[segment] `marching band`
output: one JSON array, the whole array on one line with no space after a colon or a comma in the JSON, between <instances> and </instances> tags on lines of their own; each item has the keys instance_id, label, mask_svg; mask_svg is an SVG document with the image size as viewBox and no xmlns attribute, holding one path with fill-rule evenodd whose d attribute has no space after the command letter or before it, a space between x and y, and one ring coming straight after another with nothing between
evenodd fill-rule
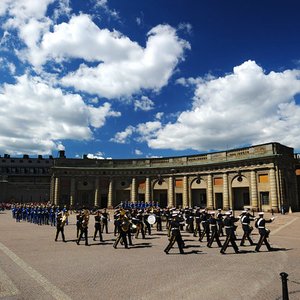
<instances>
[{"instance_id":1,"label":"marching band","mask_svg":"<svg viewBox=\"0 0 300 300\"><path fill-rule=\"evenodd\" d=\"M185 245L181 232L185 229L186 233L190 233L195 237L199 236L200 243L205 239L209 249L215 241L220 249L220 253L224 254L229 245L234 249L235 253L240 253L237 243L236 231L237 227L236 223L240 221L243 232L243 235L239 245L244 247L247 239L251 246L255 245L255 251L259 252L263 243L269 251L273 250L268 241L270 230L266 229L266 224L272 222L275 218L265 219L263 212L259 212L257 218L247 210L244 211L236 218L231 210L224 213L220 209L216 212L198 208L191 208L179 209L174 207L161 209L157 203L146 204L140 203L129 203L125 202L120 204L114 211L113 221L114 225L114 232L115 240L112 247L117 248L120 242L126 249L133 245L132 238L138 239L141 232L141 239L145 239L147 235L151 235L154 228L158 232L163 230L163 222L168 238L168 243L164 251L167 255L177 241L179 253L183 254ZM12 205L12 216L18 222L25 221L41 225L49 225L56 226L56 232L55 241L57 241L60 232L65 243L64 226L68 224L68 220L69 212L66 207L61 209L55 206L38 204L40 205ZM108 224L110 221L110 215L107 209L91 211L85 208L76 213L76 242L78 246L84 237L85 245L89 246L88 239L88 228L91 214L95 214L94 219L94 228L93 241L99 236L100 242L104 242L104 238L103 233L108 234ZM255 222L255 226L258 230L260 238L256 244L252 240L251 234L254 229L250 222ZM225 229L225 241L220 241L224 234L223 229Z\"/></svg>"}]
</instances>

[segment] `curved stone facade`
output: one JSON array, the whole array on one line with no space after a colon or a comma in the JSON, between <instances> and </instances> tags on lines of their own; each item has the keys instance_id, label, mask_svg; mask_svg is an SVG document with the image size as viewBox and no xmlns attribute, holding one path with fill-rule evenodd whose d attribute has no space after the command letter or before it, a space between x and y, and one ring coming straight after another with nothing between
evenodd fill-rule
<instances>
[{"instance_id":1,"label":"curved stone facade","mask_svg":"<svg viewBox=\"0 0 300 300\"><path fill-rule=\"evenodd\" d=\"M115 207L122 201L135 202L139 201L150 202L158 202L161 207L170 206L184 207L188 206L192 207L197 206L213 209L222 208L242 209L248 207L254 210L271 210L278 211L283 205L287 210L290 206L294 210L299 209L297 185L297 179L295 171L297 163L292 149L277 143L270 143L250 147L220 152L190 156L146 159L107 160L87 159L68 159L63 155L53 161L51 180L50 200L57 205L69 205L73 207L87 206L92 207Z\"/></svg>"}]
</instances>

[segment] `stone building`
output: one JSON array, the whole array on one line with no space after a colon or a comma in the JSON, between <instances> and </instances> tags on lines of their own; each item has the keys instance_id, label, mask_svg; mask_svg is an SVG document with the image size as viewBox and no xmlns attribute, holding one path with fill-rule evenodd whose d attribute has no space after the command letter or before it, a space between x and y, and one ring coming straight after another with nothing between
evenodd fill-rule
<instances>
[{"instance_id":1,"label":"stone building","mask_svg":"<svg viewBox=\"0 0 300 300\"><path fill-rule=\"evenodd\" d=\"M11 157L6 153L2 158L0 155L0 202L19 202L23 203L30 202L41 202L48 201L50 196L50 187L51 175L50 171L53 164L53 157L44 158L40 155L36 158L32 158L27 155L23 155L23 157Z\"/></svg>"},{"instance_id":2,"label":"stone building","mask_svg":"<svg viewBox=\"0 0 300 300\"><path fill-rule=\"evenodd\" d=\"M277 143L269 143L260 145L220 152L179 157L136 159L88 159L85 155L84 159L72 159L66 158L64 152L60 151L60 157L53 160L53 165L51 171L50 201L58 205L69 205L73 207L89 206L106 207L114 207L122 201L142 201L147 202L154 201L159 203L161 207L170 206L192 207L197 206L213 209L222 208L242 209L248 207L254 210L277 211L283 206L287 209L299 210L300 172L299 156L294 153L293 149Z\"/></svg>"}]
</instances>

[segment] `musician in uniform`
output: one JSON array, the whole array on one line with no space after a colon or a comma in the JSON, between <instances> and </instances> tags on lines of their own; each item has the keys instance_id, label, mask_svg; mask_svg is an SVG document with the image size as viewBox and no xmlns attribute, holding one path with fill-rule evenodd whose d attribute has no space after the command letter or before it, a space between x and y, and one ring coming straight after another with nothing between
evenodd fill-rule
<instances>
[{"instance_id":1,"label":"musician in uniform","mask_svg":"<svg viewBox=\"0 0 300 300\"><path fill-rule=\"evenodd\" d=\"M143 240L144 238L145 240L145 233L143 219L143 215L142 210L139 210L137 214L135 219L136 219L137 230L136 233L135 238L138 238L139 232L141 232Z\"/></svg>"},{"instance_id":2,"label":"musician in uniform","mask_svg":"<svg viewBox=\"0 0 300 300\"><path fill-rule=\"evenodd\" d=\"M97 233L99 232L100 241L103 242L103 239L101 231L101 220L100 211L98 210L95 217L95 224L94 226L95 228L93 240L95 241L96 239Z\"/></svg>"},{"instance_id":3,"label":"musician in uniform","mask_svg":"<svg viewBox=\"0 0 300 300\"><path fill-rule=\"evenodd\" d=\"M253 229L253 227L249 225L251 221L254 221L254 218L249 215L251 214L247 211L244 211L241 217L240 221L241 219L242 228L244 233L240 243L240 246L243 246L247 238L250 243L250 245L254 245L254 243L250 236L251 233Z\"/></svg>"},{"instance_id":4,"label":"musician in uniform","mask_svg":"<svg viewBox=\"0 0 300 300\"><path fill-rule=\"evenodd\" d=\"M215 212L211 212L210 214L210 218L208 220L210 226L211 236L209 242L207 243L207 247L211 248L213 242L216 241L219 247L222 247L222 245L219 238L217 223L217 219L215 217Z\"/></svg>"},{"instance_id":5,"label":"musician in uniform","mask_svg":"<svg viewBox=\"0 0 300 300\"><path fill-rule=\"evenodd\" d=\"M146 209L146 210L143 215L143 218L145 226L145 235L148 232L149 235L151 235L151 226L148 221L148 218L150 214L150 209Z\"/></svg>"},{"instance_id":6,"label":"musician in uniform","mask_svg":"<svg viewBox=\"0 0 300 300\"><path fill-rule=\"evenodd\" d=\"M272 251L273 249L270 245L267 239L269 237L270 231L270 230L265 228L265 224L267 223L271 223L274 219L274 217L268 220L264 219L264 213L262 212L258 212L259 218L256 223L256 227L258 228L260 236L260 238L256 246L255 251L258 252L260 251L260 247L261 247L263 243L265 244L268 250L268 251Z\"/></svg>"},{"instance_id":7,"label":"musician in uniform","mask_svg":"<svg viewBox=\"0 0 300 300\"><path fill-rule=\"evenodd\" d=\"M201 234L201 214L199 206L198 208L196 208L195 216L196 226L194 232L193 236L194 234L194 237L196 237L198 232L200 238Z\"/></svg>"},{"instance_id":8,"label":"musician in uniform","mask_svg":"<svg viewBox=\"0 0 300 300\"><path fill-rule=\"evenodd\" d=\"M224 220L224 224L226 235L226 239L220 251L220 253L225 254L225 252L230 242L232 247L234 248L235 253L239 253L239 251L238 247L235 242L234 225L235 227L234 223L238 221L239 219L232 216L231 217L231 212L226 212L225 214L226 216Z\"/></svg>"},{"instance_id":9,"label":"musician in uniform","mask_svg":"<svg viewBox=\"0 0 300 300\"><path fill-rule=\"evenodd\" d=\"M162 231L162 214L160 209L159 207L155 209L154 212L156 217L157 231Z\"/></svg>"},{"instance_id":10,"label":"musician in uniform","mask_svg":"<svg viewBox=\"0 0 300 300\"><path fill-rule=\"evenodd\" d=\"M88 246L88 230L89 214L88 210L85 210L83 213L81 226L80 229L80 234L77 241L77 245L79 245L80 241L84 234L85 238L85 245Z\"/></svg>"},{"instance_id":11,"label":"musician in uniform","mask_svg":"<svg viewBox=\"0 0 300 300\"><path fill-rule=\"evenodd\" d=\"M200 243L202 240L206 234L207 242L209 242L210 236L210 229L208 219L208 215L206 210L204 209L203 208L200 218L201 222L203 229L203 230L199 239Z\"/></svg>"},{"instance_id":12,"label":"musician in uniform","mask_svg":"<svg viewBox=\"0 0 300 300\"><path fill-rule=\"evenodd\" d=\"M216 216L218 227L218 233L219 237L222 236L224 236L223 228L224 226L223 221L223 217L222 210L220 209L218 209L218 212Z\"/></svg>"},{"instance_id":13,"label":"musician in uniform","mask_svg":"<svg viewBox=\"0 0 300 300\"><path fill-rule=\"evenodd\" d=\"M169 240L169 244L167 246L164 250L165 253L168 254L170 250L173 246L176 241L181 254L184 254L183 247L184 243L180 232L180 220L177 213L173 213L172 216L172 218L169 225L170 225L170 229L171 235Z\"/></svg>"},{"instance_id":14,"label":"musician in uniform","mask_svg":"<svg viewBox=\"0 0 300 300\"><path fill-rule=\"evenodd\" d=\"M117 217L116 222L116 224L118 228L118 232L119 234L114 243L113 246L116 249L119 242L120 242L121 239L123 243L125 248L128 249L127 237L126 236L128 231L130 230L129 221L124 210L121 210Z\"/></svg>"},{"instance_id":15,"label":"musician in uniform","mask_svg":"<svg viewBox=\"0 0 300 300\"><path fill-rule=\"evenodd\" d=\"M61 212L60 211L57 215L56 222L56 230L57 228L56 234L55 241L57 241L59 233L61 232L63 242L66 242L64 233L64 229L65 221L63 217L63 213Z\"/></svg>"},{"instance_id":16,"label":"musician in uniform","mask_svg":"<svg viewBox=\"0 0 300 300\"><path fill-rule=\"evenodd\" d=\"M76 238L80 237L79 236L81 226L83 217L81 211L79 211L76 215Z\"/></svg>"},{"instance_id":17,"label":"musician in uniform","mask_svg":"<svg viewBox=\"0 0 300 300\"><path fill-rule=\"evenodd\" d=\"M104 228L107 235L108 233L108 228L109 214L106 209L105 207L104 210L102 213L101 219L102 221L102 233L104 232Z\"/></svg>"}]
</instances>

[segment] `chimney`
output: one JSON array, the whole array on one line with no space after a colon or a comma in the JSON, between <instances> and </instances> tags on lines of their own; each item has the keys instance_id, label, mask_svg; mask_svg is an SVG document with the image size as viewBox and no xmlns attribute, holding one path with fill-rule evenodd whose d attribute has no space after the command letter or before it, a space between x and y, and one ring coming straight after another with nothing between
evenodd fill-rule
<instances>
[{"instance_id":1,"label":"chimney","mask_svg":"<svg viewBox=\"0 0 300 300\"><path fill-rule=\"evenodd\" d=\"M64 150L60 150L59 153L59 158L66 158L65 153L65 151Z\"/></svg>"}]
</instances>

